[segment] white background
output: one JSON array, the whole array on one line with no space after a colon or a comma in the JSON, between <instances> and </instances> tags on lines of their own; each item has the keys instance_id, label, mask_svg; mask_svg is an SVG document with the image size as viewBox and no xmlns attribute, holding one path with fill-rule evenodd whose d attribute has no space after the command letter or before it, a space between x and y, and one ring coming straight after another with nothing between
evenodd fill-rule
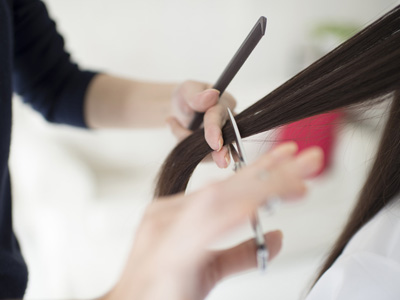
<instances>
[{"instance_id":1,"label":"white background","mask_svg":"<svg viewBox=\"0 0 400 300\"><path fill-rule=\"evenodd\" d=\"M108 130L92 132L47 124L35 113L17 99L14 103L14 126L11 163L13 181L15 225L30 271L27 299L49 299L88 298L98 296L107 291L116 281L126 258L138 222L145 206L151 199L153 180L165 156L174 145L173 137L166 128L147 130ZM179 81L191 79L214 82L260 15L268 17L267 33L229 87L229 91L237 98L239 111L260 98L283 82L314 58L316 50L326 50L339 42L334 39L317 39L311 34L315 28L326 22L338 24L353 24L361 28L394 6L398 1L387 0L281 1L244 0L238 1L218 0L172 1L152 0L143 1L133 0L45 0L74 59L83 67L137 79L164 81ZM273 217L262 216L265 230L282 229L285 235L283 253L271 264L268 274L262 276L254 271L226 280L210 295L208 299L298 299L304 294L323 257L338 233L351 207L372 156L381 125L377 118L366 122L355 122L341 126L338 142L335 149L333 167L323 176L311 183L311 193L303 202L285 206ZM217 171L210 164L196 172L193 185L199 184L231 174L230 170ZM225 239L222 244L238 242L251 235L250 229L245 227ZM254 158L265 146L263 142L254 140L245 143Z\"/></svg>"}]
</instances>

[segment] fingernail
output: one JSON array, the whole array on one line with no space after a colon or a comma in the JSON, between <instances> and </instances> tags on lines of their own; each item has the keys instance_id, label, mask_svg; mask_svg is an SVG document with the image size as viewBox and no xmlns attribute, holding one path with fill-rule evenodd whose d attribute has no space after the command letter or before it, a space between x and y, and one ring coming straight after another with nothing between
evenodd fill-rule
<instances>
[{"instance_id":1,"label":"fingernail","mask_svg":"<svg viewBox=\"0 0 400 300\"><path fill-rule=\"evenodd\" d=\"M220 95L220 91L216 89L212 88L208 90L211 90L209 91L217 92L218 95Z\"/></svg>"},{"instance_id":2,"label":"fingernail","mask_svg":"<svg viewBox=\"0 0 400 300\"><path fill-rule=\"evenodd\" d=\"M226 166L227 167L230 165L231 159L229 154L228 152L225 156Z\"/></svg>"},{"instance_id":3,"label":"fingernail","mask_svg":"<svg viewBox=\"0 0 400 300\"><path fill-rule=\"evenodd\" d=\"M218 90L214 89L209 89L204 91L199 95L201 95L201 99L209 99L211 97L218 98L220 93Z\"/></svg>"},{"instance_id":4,"label":"fingernail","mask_svg":"<svg viewBox=\"0 0 400 300\"><path fill-rule=\"evenodd\" d=\"M277 230L275 231L278 236L279 236L282 241L283 237L283 232L281 230Z\"/></svg>"},{"instance_id":5,"label":"fingernail","mask_svg":"<svg viewBox=\"0 0 400 300\"><path fill-rule=\"evenodd\" d=\"M222 149L223 145L223 140L221 136L218 141L219 145L217 152L218 150L218 152Z\"/></svg>"}]
</instances>

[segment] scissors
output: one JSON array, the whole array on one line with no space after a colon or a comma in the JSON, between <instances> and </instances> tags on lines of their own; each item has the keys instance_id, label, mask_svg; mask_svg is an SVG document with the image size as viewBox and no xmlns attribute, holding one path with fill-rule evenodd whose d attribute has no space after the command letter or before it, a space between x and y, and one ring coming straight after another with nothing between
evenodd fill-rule
<instances>
[{"instance_id":1,"label":"scissors","mask_svg":"<svg viewBox=\"0 0 400 300\"><path fill-rule=\"evenodd\" d=\"M265 271L267 267L267 263L269 256L269 252L266 243L261 225L259 218L258 211L255 211L253 215L250 218L251 223L255 236L255 241L257 248L256 254L257 260L258 270ZM234 171L236 172L242 168L247 165L247 160L243 145L241 136L236 122L230 109L227 108L230 119L234 130L236 147L231 143L228 148L230 155L234 163Z\"/></svg>"}]
</instances>

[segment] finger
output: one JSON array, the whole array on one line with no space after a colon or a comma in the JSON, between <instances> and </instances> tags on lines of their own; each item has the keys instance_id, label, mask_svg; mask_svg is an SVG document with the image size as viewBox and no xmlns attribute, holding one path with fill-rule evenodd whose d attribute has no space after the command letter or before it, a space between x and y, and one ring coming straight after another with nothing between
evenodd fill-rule
<instances>
[{"instance_id":1,"label":"finger","mask_svg":"<svg viewBox=\"0 0 400 300\"><path fill-rule=\"evenodd\" d=\"M297 156L292 155L296 151L296 146L292 144L281 147L280 154L274 153L283 161L272 166L265 163L266 157L270 160L274 159L272 153L268 153L264 155L252 165L243 169L236 175L221 183L225 196L223 199L229 199L231 205L237 200L239 203L241 197L248 199L247 204L257 204L257 201L265 201L271 197L280 196L284 198L297 198L305 194L306 188L303 180L319 170L322 165L323 158L323 154L322 150L316 147L307 149ZM249 201L254 200L255 202Z\"/></svg>"},{"instance_id":2,"label":"finger","mask_svg":"<svg viewBox=\"0 0 400 300\"><path fill-rule=\"evenodd\" d=\"M272 149L262 158L261 162L264 167L268 169L271 168L276 165L289 158L291 158L297 153L298 149L297 143L290 141L291 142L287 142L280 144Z\"/></svg>"},{"instance_id":3,"label":"finger","mask_svg":"<svg viewBox=\"0 0 400 300\"><path fill-rule=\"evenodd\" d=\"M300 153L296 158L296 163L301 175L303 178L307 178L311 177L318 172L319 172L323 165L323 158L324 154L323 150L319 147L318 146L314 146L314 147L307 148L307 149L301 152Z\"/></svg>"},{"instance_id":4,"label":"finger","mask_svg":"<svg viewBox=\"0 0 400 300\"><path fill-rule=\"evenodd\" d=\"M219 103L226 107L229 107L233 112L236 105L236 101L232 95L227 92L224 92L222 96L220 96Z\"/></svg>"},{"instance_id":5,"label":"finger","mask_svg":"<svg viewBox=\"0 0 400 300\"><path fill-rule=\"evenodd\" d=\"M306 187L303 180L307 179L319 171L323 163L323 151L318 147L313 147L303 151L297 156L289 155L285 157L281 155L280 162L275 163L273 162L268 165L261 163L262 169L256 163L255 168L259 169L258 176L261 180L264 180L271 193L275 192L277 194L270 196L281 196L288 199L301 197L306 191Z\"/></svg>"},{"instance_id":6,"label":"finger","mask_svg":"<svg viewBox=\"0 0 400 300\"><path fill-rule=\"evenodd\" d=\"M201 112L205 112L210 108L218 103L220 93L218 90L214 89L208 89L199 93L195 93L191 90L192 94L190 95L188 93L186 100L187 98L187 103L194 111ZM192 96L194 93L194 97Z\"/></svg>"},{"instance_id":7,"label":"finger","mask_svg":"<svg viewBox=\"0 0 400 300\"><path fill-rule=\"evenodd\" d=\"M233 248L221 251L214 254L214 258L211 267L211 274L214 274L216 282L230 275L257 267L257 259L256 254L257 250L257 246L253 238ZM270 232L264 235L266 241L266 245L269 252L269 261L273 259L279 252L282 246L282 240L283 236L281 231L277 230L277 231Z\"/></svg>"},{"instance_id":8,"label":"finger","mask_svg":"<svg viewBox=\"0 0 400 300\"><path fill-rule=\"evenodd\" d=\"M297 176L289 176L284 173L271 173L271 176L265 180L259 176L260 169L254 168L249 169L240 172L226 180L209 186L207 188L191 194L192 204L188 200L188 205L185 217L179 227L179 235L184 240L190 240L197 228L201 227L202 229L196 236L196 241L191 241L191 251L195 251L213 242L226 232L247 221L249 217L257 207L263 205L270 197L280 196L283 198L297 198L305 193L305 186L303 181ZM191 224L191 226L185 226L182 224Z\"/></svg>"},{"instance_id":9,"label":"finger","mask_svg":"<svg viewBox=\"0 0 400 300\"><path fill-rule=\"evenodd\" d=\"M229 165L231 160L228 149L227 147L223 147L220 151L213 151L211 154L213 160L217 165L220 168L227 168Z\"/></svg>"},{"instance_id":10,"label":"finger","mask_svg":"<svg viewBox=\"0 0 400 300\"><path fill-rule=\"evenodd\" d=\"M194 100L198 94L199 94L203 91L208 88L208 84L188 80L183 83L177 88L173 94L172 99L173 99L172 104L172 108L177 117L178 117L180 122L186 127L188 126L193 118L195 110L192 108L191 104Z\"/></svg>"},{"instance_id":11,"label":"finger","mask_svg":"<svg viewBox=\"0 0 400 300\"><path fill-rule=\"evenodd\" d=\"M276 158L284 158L288 156L294 155L298 151L298 147L297 143L293 141L289 141L289 142L282 143L275 147L270 151L270 154Z\"/></svg>"},{"instance_id":12,"label":"finger","mask_svg":"<svg viewBox=\"0 0 400 300\"><path fill-rule=\"evenodd\" d=\"M203 246L213 242L227 231L248 220L249 215L251 215L258 206L262 205L272 197L280 197L284 199L298 198L306 193L306 188L303 178L321 166L321 161L320 150L316 149L305 154L287 160L283 163L269 170L257 163L241 170L236 175L218 183L210 185L206 188L187 196L193 200L188 202L188 208L180 226L178 226L180 232L179 237L185 237L189 240L192 235L194 230L200 226L203 230L197 236L197 241L191 242L192 252L197 248L201 249ZM205 218L209 221L204 222ZM186 226L190 224L193 226Z\"/></svg>"},{"instance_id":13,"label":"finger","mask_svg":"<svg viewBox=\"0 0 400 300\"><path fill-rule=\"evenodd\" d=\"M292 168L294 174L298 174L297 175L304 179L310 177L319 171L322 166L323 162L323 150L317 146L308 148L299 153L296 157L295 155L298 150L297 144L293 142L287 142L289 143L284 143L278 146L262 156L259 160L259 165L264 169L271 170L276 167L283 168ZM295 162L294 166L290 165Z\"/></svg>"},{"instance_id":14,"label":"finger","mask_svg":"<svg viewBox=\"0 0 400 300\"><path fill-rule=\"evenodd\" d=\"M171 117L166 120L166 121L170 128L174 136L180 141L187 137L188 136L193 132L183 126L176 118L172 117Z\"/></svg>"},{"instance_id":15,"label":"finger","mask_svg":"<svg viewBox=\"0 0 400 300\"><path fill-rule=\"evenodd\" d=\"M205 138L210 147L216 151L220 151L223 145L223 141L221 127L225 122L227 118L227 111L225 107L219 104L211 108L205 113L204 118L204 128Z\"/></svg>"},{"instance_id":16,"label":"finger","mask_svg":"<svg viewBox=\"0 0 400 300\"><path fill-rule=\"evenodd\" d=\"M323 165L323 151L318 147L309 148L303 151L297 156L293 156L293 147L291 151L289 147L285 150L288 152L282 152L280 157L276 161L272 161L266 171L261 170L258 175L266 181L266 185L270 188L270 191L276 191L276 195L271 195L271 197L277 197L281 196L287 199L297 199L303 195L306 191L306 187L303 180L311 177L321 169Z\"/></svg>"}]
</instances>

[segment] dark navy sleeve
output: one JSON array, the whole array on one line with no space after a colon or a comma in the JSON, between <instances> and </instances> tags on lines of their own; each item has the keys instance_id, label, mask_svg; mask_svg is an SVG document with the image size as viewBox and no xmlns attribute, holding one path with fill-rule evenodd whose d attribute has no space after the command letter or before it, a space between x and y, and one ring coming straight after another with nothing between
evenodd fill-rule
<instances>
[{"instance_id":1,"label":"dark navy sleeve","mask_svg":"<svg viewBox=\"0 0 400 300\"><path fill-rule=\"evenodd\" d=\"M44 4L38 0L13 0L14 48L13 85L15 91L22 96L24 100L37 110L49 121L82 127L86 127L83 110L83 104L86 90L95 73L87 71L81 71L76 64L72 63L69 55L64 49L64 40L57 31L55 24L50 18Z\"/></svg>"}]
</instances>

